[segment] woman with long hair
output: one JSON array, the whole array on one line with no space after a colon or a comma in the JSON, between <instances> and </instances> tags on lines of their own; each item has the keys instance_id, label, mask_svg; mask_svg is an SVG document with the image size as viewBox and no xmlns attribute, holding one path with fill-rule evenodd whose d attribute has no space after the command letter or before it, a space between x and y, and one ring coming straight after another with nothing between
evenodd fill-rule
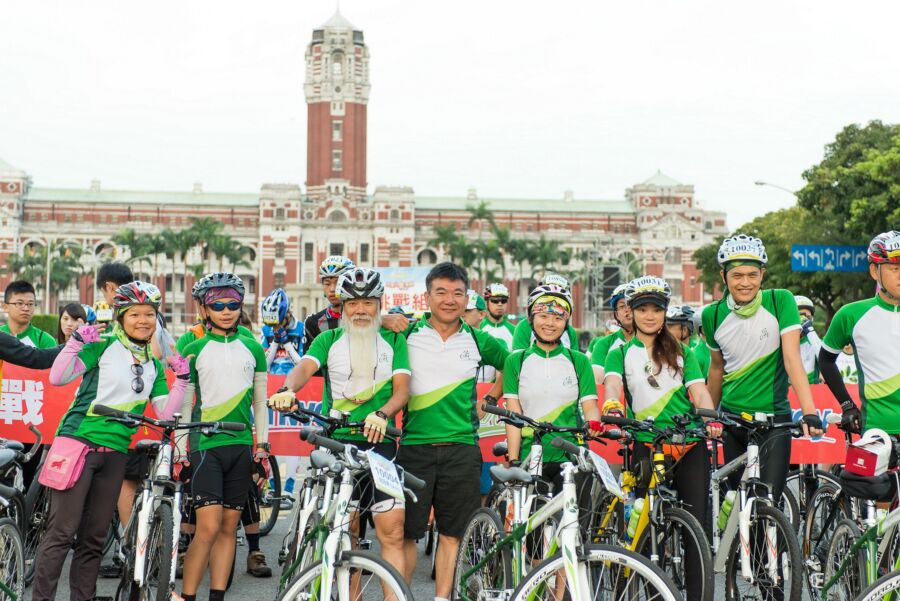
<instances>
[{"instance_id":1,"label":"woman with long hair","mask_svg":"<svg viewBox=\"0 0 900 601\"><path fill-rule=\"evenodd\" d=\"M61 344L65 344L73 332L79 327L87 323L87 316L82 305L77 303L69 303L60 310L57 337L57 341Z\"/></svg>"},{"instance_id":2,"label":"woman with long hair","mask_svg":"<svg viewBox=\"0 0 900 601\"><path fill-rule=\"evenodd\" d=\"M606 359L604 384L605 390L604 415L624 415L641 421L653 417L655 426L662 428L674 426L673 416L691 413L694 407L714 409L702 372L692 352L675 338L666 327L666 312L671 294L667 281L651 276L644 276L628 283L623 294L631 310L634 336L622 345L611 350ZM702 524L707 523L707 496L710 486L709 455L706 443L695 438L685 440L683 445L671 445L670 450L676 462L672 475L676 491L685 508ZM698 568L699 557L692 558L692 549L688 549L686 565L687 599L703 599L703 573ZM652 433L636 432L631 456L633 465L645 464L651 457ZM707 433L715 438L721 435L722 425L717 422L706 422ZM625 405L619 400L624 391ZM696 426L700 425L700 418L695 418Z\"/></svg>"}]
</instances>

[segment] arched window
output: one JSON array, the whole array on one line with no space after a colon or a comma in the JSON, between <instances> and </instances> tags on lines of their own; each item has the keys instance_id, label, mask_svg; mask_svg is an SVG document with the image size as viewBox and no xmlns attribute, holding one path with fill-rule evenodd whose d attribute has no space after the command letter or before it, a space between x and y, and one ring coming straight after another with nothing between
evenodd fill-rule
<instances>
[{"instance_id":1,"label":"arched window","mask_svg":"<svg viewBox=\"0 0 900 601\"><path fill-rule=\"evenodd\" d=\"M418 255L417 259L418 265L422 266L427 265L433 265L437 263L437 255L433 250L429 249L423 249Z\"/></svg>"},{"instance_id":2,"label":"arched window","mask_svg":"<svg viewBox=\"0 0 900 601\"><path fill-rule=\"evenodd\" d=\"M338 78L343 78L343 67L344 57L343 53L338 51L332 54L332 71L333 77Z\"/></svg>"},{"instance_id":3,"label":"arched window","mask_svg":"<svg viewBox=\"0 0 900 601\"><path fill-rule=\"evenodd\" d=\"M329 222L338 223L347 221L347 216L344 212L339 210L336 210L329 214L328 218Z\"/></svg>"}]
</instances>

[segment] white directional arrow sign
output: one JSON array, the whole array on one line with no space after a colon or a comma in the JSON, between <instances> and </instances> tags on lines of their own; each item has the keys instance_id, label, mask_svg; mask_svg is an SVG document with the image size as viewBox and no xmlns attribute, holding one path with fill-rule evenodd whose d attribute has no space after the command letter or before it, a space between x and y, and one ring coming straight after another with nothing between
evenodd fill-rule
<instances>
[{"instance_id":1,"label":"white directional arrow sign","mask_svg":"<svg viewBox=\"0 0 900 601\"><path fill-rule=\"evenodd\" d=\"M795 251L792 256L798 261L805 267L806 265L806 255L803 253L799 251Z\"/></svg>"}]
</instances>

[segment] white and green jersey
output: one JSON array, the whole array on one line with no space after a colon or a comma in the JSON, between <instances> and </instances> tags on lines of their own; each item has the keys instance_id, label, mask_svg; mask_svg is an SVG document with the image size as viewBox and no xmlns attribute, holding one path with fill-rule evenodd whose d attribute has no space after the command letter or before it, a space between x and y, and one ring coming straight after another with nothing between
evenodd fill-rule
<instances>
[{"instance_id":1,"label":"white and green jersey","mask_svg":"<svg viewBox=\"0 0 900 601\"><path fill-rule=\"evenodd\" d=\"M832 353L839 354L848 343L853 346L858 378L859 393L862 404L862 424L864 428L880 428L891 434L900 434L900 306L889 304L879 296L845 305L835 315L823 341L823 347Z\"/></svg>"},{"instance_id":2,"label":"white and green jersey","mask_svg":"<svg viewBox=\"0 0 900 601\"><path fill-rule=\"evenodd\" d=\"M703 329L710 349L721 352L724 364L721 407L733 412L762 412L784 416L791 412L787 396L789 383L782 355L781 335L801 328L800 316L792 293L783 289L762 290L761 305L751 317L742 317L729 309L724 299L705 307L702 314Z\"/></svg>"},{"instance_id":3,"label":"white and green jersey","mask_svg":"<svg viewBox=\"0 0 900 601\"><path fill-rule=\"evenodd\" d=\"M507 351L511 352L515 327L506 317L498 324L496 324L486 317L481 323L479 329L489 334L503 343ZM479 382L493 382L496 377L496 370L491 366L485 365L479 375Z\"/></svg>"},{"instance_id":4,"label":"white and green jersey","mask_svg":"<svg viewBox=\"0 0 900 601\"><path fill-rule=\"evenodd\" d=\"M484 332L473 329L461 321L459 330L445 340L427 323L427 314L423 319L413 324L406 332L411 372L410 387L410 399L404 415L402 445L445 443L477 444L477 431L479 424L476 408L476 375L481 366L489 365L502 371L508 353L500 341Z\"/></svg>"},{"instance_id":5,"label":"white and green jersey","mask_svg":"<svg viewBox=\"0 0 900 601\"><path fill-rule=\"evenodd\" d=\"M197 451L221 446L240 445L249 445L253 444L252 411L254 388L264 380L267 369L265 354L260 344L254 340L243 336L224 337L208 331L205 336L186 346L184 350L185 356L193 355L190 364L190 382L195 388L195 396L191 419L195 421L223 421L243 423L248 427L244 431L215 434L211 436L203 436L198 433L190 435L190 450Z\"/></svg>"},{"instance_id":6,"label":"white and green jersey","mask_svg":"<svg viewBox=\"0 0 900 601\"><path fill-rule=\"evenodd\" d=\"M678 370L666 366L657 374L646 348L636 336L625 344L614 349L606 356L605 379L618 378L623 381L628 416L638 420L653 418L656 426L662 428L674 426L673 416L692 412L693 405L688 396L687 389L695 383L704 383L705 379L693 353L687 346L682 344L683 356L678 358ZM640 441L653 441L654 433L638 432L635 438ZM657 386L652 386L648 366L652 368L652 376ZM701 422L698 417L694 426L699 426Z\"/></svg>"},{"instance_id":7,"label":"white and green jersey","mask_svg":"<svg viewBox=\"0 0 900 601\"><path fill-rule=\"evenodd\" d=\"M822 342L818 335L814 330L810 330L809 335L801 337L800 344L800 350L801 358L809 383L817 383L819 379L818 354L822 346Z\"/></svg>"},{"instance_id":8,"label":"white and green jersey","mask_svg":"<svg viewBox=\"0 0 900 601\"><path fill-rule=\"evenodd\" d=\"M531 324L528 319L522 319L515 327L514 335L512 345L513 350L526 349L530 347L536 340ZM577 351L577 332L571 324L568 324L560 339L561 344Z\"/></svg>"},{"instance_id":9,"label":"white and green jersey","mask_svg":"<svg viewBox=\"0 0 900 601\"><path fill-rule=\"evenodd\" d=\"M626 343L625 331L622 328L612 333L599 339L595 345L591 353L591 361L592 365L597 366L602 371L605 367L606 359L610 351L623 345Z\"/></svg>"},{"instance_id":10,"label":"white and green jersey","mask_svg":"<svg viewBox=\"0 0 900 601\"><path fill-rule=\"evenodd\" d=\"M524 414L538 421L549 422L562 427L579 427L584 423L581 408L581 402L597 399L596 385L590 362L585 354L569 349L561 344L549 352L534 345L526 350L518 350L509 355L503 368L503 396L518 399ZM584 444L576 434L566 433L547 435L543 440L543 460L547 462L563 462L568 460L564 452L550 445L553 438L560 437L576 444ZM532 441L532 429L523 429L520 459L525 458L530 451Z\"/></svg>"},{"instance_id":11,"label":"white and green jersey","mask_svg":"<svg viewBox=\"0 0 900 601\"><path fill-rule=\"evenodd\" d=\"M168 397L168 387L163 369L159 361L155 357L141 364L142 375L133 375L132 366L136 364L131 351L127 349L114 337L106 337L97 342L84 345L78 355L86 370L76 393L75 399L62 419L56 434L85 440L95 445L102 446L126 453L136 429L106 419L93 413L93 405L104 405L120 410L142 414L151 399L157 407ZM132 383L139 377L143 382L142 393L135 392Z\"/></svg>"},{"instance_id":12,"label":"white and green jersey","mask_svg":"<svg viewBox=\"0 0 900 601\"><path fill-rule=\"evenodd\" d=\"M325 377L325 397L322 412L326 414L333 408L350 414L350 421L363 421L369 414L382 408L393 395L392 379L395 374L410 374L406 337L383 328L375 336L376 361L371 378L364 378L364 383L355 377L351 365L351 339L344 327L322 332L316 337L301 360L312 360ZM367 440L363 434L344 429L335 432L335 437L344 440Z\"/></svg>"}]
</instances>

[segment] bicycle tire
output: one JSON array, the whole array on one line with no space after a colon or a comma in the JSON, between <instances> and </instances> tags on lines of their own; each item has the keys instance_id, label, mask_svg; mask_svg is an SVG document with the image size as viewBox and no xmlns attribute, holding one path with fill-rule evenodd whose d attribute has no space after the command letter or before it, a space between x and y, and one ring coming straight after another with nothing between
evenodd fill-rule
<instances>
[{"instance_id":1,"label":"bicycle tire","mask_svg":"<svg viewBox=\"0 0 900 601\"><path fill-rule=\"evenodd\" d=\"M579 562L589 564L584 572L595 581L601 580L611 586L612 598L617 599L667 601L681 601L683 598L669 577L646 558L629 550L609 545L587 545L582 548L583 553L579 558ZM564 568L564 562L562 554L558 553L543 561L529 573L513 592L510 601L530 601L549 598L539 596L542 582L557 577ZM573 597L568 591L558 599L545 589L553 601L567 600ZM602 595L592 595L592 598L609 598ZM642 589L641 582L647 590Z\"/></svg>"},{"instance_id":2,"label":"bicycle tire","mask_svg":"<svg viewBox=\"0 0 900 601\"><path fill-rule=\"evenodd\" d=\"M802 473L801 469L793 469L788 472L785 483L785 489L790 489L794 494L794 498L797 500L802 512L805 512L805 509L809 504L815 491L824 485L830 484L835 486L839 486L839 480L837 476L828 471L814 468L813 472L817 482L815 490L808 492L806 502L801 497L799 479Z\"/></svg>"},{"instance_id":3,"label":"bicycle tire","mask_svg":"<svg viewBox=\"0 0 900 601\"><path fill-rule=\"evenodd\" d=\"M792 525L795 532L799 535L803 527L803 521L799 502L795 494L789 488L785 487L783 491L779 508Z\"/></svg>"},{"instance_id":4,"label":"bicycle tire","mask_svg":"<svg viewBox=\"0 0 900 601\"><path fill-rule=\"evenodd\" d=\"M804 579L801 575L803 563L798 540L791 524L781 511L772 506L757 503L754 508L754 513L751 517L751 542L758 536L762 538L762 533L755 534L755 526L760 523L760 517L776 529L776 538L777 556L781 565L786 559L788 566L780 565L780 573L776 578L790 578L790 585L782 593L784 599L800 599ZM740 594L737 589L742 584L748 584L741 575L740 546L741 542L739 534L732 542L726 566L725 598L730 601L746 598L778 598L776 583L769 583L767 578L755 577L753 585L764 585L768 583L769 591L756 594ZM762 550L760 556L755 556L753 547L750 552L751 561L763 575L768 576L763 560L767 553L769 547L763 540L761 544L751 546Z\"/></svg>"},{"instance_id":5,"label":"bicycle tire","mask_svg":"<svg viewBox=\"0 0 900 601\"><path fill-rule=\"evenodd\" d=\"M171 593L174 589L174 582L169 581L172 566L174 542L173 537L173 519L172 508L168 503L162 502L156 508L148 537L145 578L145 583L141 590L141 598L150 601L169 601Z\"/></svg>"},{"instance_id":6,"label":"bicycle tire","mask_svg":"<svg viewBox=\"0 0 900 601\"><path fill-rule=\"evenodd\" d=\"M900 570L896 570L885 575L880 578L865 590L857 599L857 601L896 601L900 600Z\"/></svg>"},{"instance_id":7,"label":"bicycle tire","mask_svg":"<svg viewBox=\"0 0 900 601\"><path fill-rule=\"evenodd\" d=\"M479 599L481 591L488 590L508 589L512 587L512 570L509 545L500 549L494 560L490 561L477 572L469 576L465 583L461 582L463 575L483 559L492 546L501 538L505 531L503 523L494 510L483 506L472 513L459 540L459 546L455 563L453 586L451 590L451 600L461 599L461 589L465 589L465 597L470 600Z\"/></svg>"},{"instance_id":8,"label":"bicycle tire","mask_svg":"<svg viewBox=\"0 0 900 601\"><path fill-rule=\"evenodd\" d=\"M26 502L25 497L20 491L16 490L15 494L11 498L7 499L8 505L0 510L0 517L9 518L14 522L20 533L26 532L27 524Z\"/></svg>"},{"instance_id":9,"label":"bicycle tire","mask_svg":"<svg viewBox=\"0 0 900 601\"><path fill-rule=\"evenodd\" d=\"M50 513L51 495L51 489L40 484L37 478L34 478L29 487L25 497L26 513L28 517L26 529L23 533L23 538L26 567L25 573L26 585L30 585L33 579L35 570L35 559L38 545L46 529Z\"/></svg>"},{"instance_id":10,"label":"bicycle tire","mask_svg":"<svg viewBox=\"0 0 900 601\"><path fill-rule=\"evenodd\" d=\"M312 530L318 526L321 518L317 511L313 511L308 517L306 523L301 525L298 518L297 533L290 542L288 549L288 555L283 565L281 578L290 580L305 569L309 565L315 561L315 552L318 542L316 540L307 542L303 549L298 548L300 544Z\"/></svg>"},{"instance_id":11,"label":"bicycle tire","mask_svg":"<svg viewBox=\"0 0 900 601\"><path fill-rule=\"evenodd\" d=\"M277 460L274 455L270 455L269 460L271 471L271 478L260 480L259 508L260 512L260 536L264 536L270 533L276 525L280 510L282 490L282 485L280 472Z\"/></svg>"},{"instance_id":12,"label":"bicycle tire","mask_svg":"<svg viewBox=\"0 0 900 601\"><path fill-rule=\"evenodd\" d=\"M801 537L801 551L806 560L807 584L811 592L820 589L824 583L823 576L833 532L839 522L851 515L847 500L838 487L832 484L826 484L819 487L813 494L806 512L803 531Z\"/></svg>"},{"instance_id":13,"label":"bicycle tire","mask_svg":"<svg viewBox=\"0 0 900 601\"><path fill-rule=\"evenodd\" d=\"M845 569L838 581L828 590L828 599L832 599L848 601L854 599L864 587L866 576L866 551L862 547L856 557L850 557ZM826 583L833 577L847 557L850 545L861 537L861 531L854 521L850 519L843 519L837 526L833 534L825 567L824 579Z\"/></svg>"},{"instance_id":14,"label":"bicycle tire","mask_svg":"<svg viewBox=\"0 0 900 601\"><path fill-rule=\"evenodd\" d=\"M21 534L14 520L3 517L0 521L0 598L7 598L15 600L23 600L25 588L25 569L24 548Z\"/></svg>"},{"instance_id":15,"label":"bicycle tire","mask_svg":"<svg viewBox=\"0 0 900 601\"><path fill-rule=\"evenodd\" d=\"M351 573L359 574L360 579L369 576L377 576L381 578L383 583L388 584L392 594L387 597L400 601L412 600L414 598L409 587L404 579L395 568L378 556L368 551L357 550L342 552L340 558L341 566L335 566L334 578L336 585L340 580L349 579ZM322 561L309 566L294 579L277 598L278 601L290 601L297 599L304 587L311 585L322 580L321 574L323 567ZM363 592L354 601L372 601L385 599L384 592L380 586L376 587L367 597L364 593L368 590L369 586L363 586Z\"/></svg>"},{"instance_id":16,"label":"bicycle tire","mask_svg":"<svg viewBox=\"0 0 900 601\"><path fill-rule=\"evenodd\" d=\"M657 527L658 547L661 555L657 564L671 579L684 598L688 599L687 582L687 575L680 572L687 567L689 558L692 565L696 557L701 569L700 578L702 589L701 597L689 597L704 601L712 601L714 597L715 578L711 548L702 525L697 518L683 508L667 506L662 511L663 523ZM646 557L650 557L652 528L648 526L641 532L635 545L635 551ZM679 536L689 535L694 543L685 542L680 562L668 552L669 543L678 541ZM684 529L679 534L669 528L675 524ZM694 546L696 555L691 557L688 545Z\"/></svg>"}]
</instances>

